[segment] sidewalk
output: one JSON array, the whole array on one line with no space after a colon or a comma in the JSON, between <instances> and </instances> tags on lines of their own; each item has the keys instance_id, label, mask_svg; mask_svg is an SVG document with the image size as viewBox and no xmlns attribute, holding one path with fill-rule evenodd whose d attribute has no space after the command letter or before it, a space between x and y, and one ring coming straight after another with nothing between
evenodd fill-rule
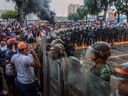
<instances>
[{"instance_id":1,"label":"sidewalk","mask_svg":"<svg viewBox=\"0 0 128 96\"><path fill-rule=\"evenodd\" d=\"M116 42L112 45L128 45L128 42ZM88 48L88 46L84 45L81 46L83 47L78 47L78 46L74 49L76 50L80 50Z\"/></svg>"}]
</instances>

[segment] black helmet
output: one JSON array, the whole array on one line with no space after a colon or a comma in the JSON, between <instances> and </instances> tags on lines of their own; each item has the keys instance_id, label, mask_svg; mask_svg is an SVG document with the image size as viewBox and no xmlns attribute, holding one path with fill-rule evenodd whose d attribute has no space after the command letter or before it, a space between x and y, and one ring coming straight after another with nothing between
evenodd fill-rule
<instances>
[{"instance_id":1,"label":"black helmet","mask_svg":"<svg viewBox=\"0 0 128 96\"><path fill-rule=\"evenodd\" d=\"M105 42L100 41L95 43L91 46L91 51L93 52L95 56L99 58L104 59L106 60L111 54L111 48L109 44Z\"/></svg>"}]
</instances>

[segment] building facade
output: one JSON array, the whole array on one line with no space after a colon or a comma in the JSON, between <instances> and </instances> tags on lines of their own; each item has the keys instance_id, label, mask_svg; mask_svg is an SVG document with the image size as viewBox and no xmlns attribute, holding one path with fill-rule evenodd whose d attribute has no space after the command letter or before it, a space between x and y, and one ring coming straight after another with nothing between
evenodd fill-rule
<instances>
[{"instance_id":1,"label":"building facade","mask_svg":"<svg viewBox=\"0 0 128 96\"><path fill-rule=\"evenodd\" d=\"M77 10L80 5L78 4L69 4L68 9L68 15L70 15L76 13Z\"/></svg>"}]
</instances>

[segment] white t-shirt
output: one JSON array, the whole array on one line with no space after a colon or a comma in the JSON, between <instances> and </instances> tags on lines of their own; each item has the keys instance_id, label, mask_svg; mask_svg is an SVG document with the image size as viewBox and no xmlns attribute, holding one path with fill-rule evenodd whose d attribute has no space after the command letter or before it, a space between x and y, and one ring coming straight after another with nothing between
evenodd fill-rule
<instances>
[{"instance_id":1,"label":"white t-shirt","mask_svg":"<svg viewBox=\"0 0 128 96\"><path fill-rule=\"evenodd\" d=\"M18 81L22 83L23 84L29 84L34 82L35 80L34 68L32 67L33 57L31 54L27 56L22 54L17 54L13 55L13 57L11 59L11 63L15 64L17 73L17 77Z\"/></svg>"}]
</instances>

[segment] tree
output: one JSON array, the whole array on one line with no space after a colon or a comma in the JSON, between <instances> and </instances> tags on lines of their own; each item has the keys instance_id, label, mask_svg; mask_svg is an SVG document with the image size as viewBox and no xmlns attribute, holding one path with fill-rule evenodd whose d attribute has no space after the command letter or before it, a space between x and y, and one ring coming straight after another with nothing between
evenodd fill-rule
<instances>
[{"instance_id":1,"label":"tree","mask_svg":"<svg viewBox=\"0 0 128 96\"><path fill-rule=\"evenodd\" d=\"M37 14L40 18L42 20L46 20L51 22L54 21L55 13L55 11L54 13L51 9L50 11L50 5L49 7L50 0L6 0L9 1L14 1L16 5L17 8L16 8L20 15L19 16L19 21L21 24L23 26L25 18L26 15L32 13L33 13Z\"/></svg>"},{"instance_id":2,"label":"tree","mask_svg":"<svg viewBox=\"0 0 128 96\"><path fill-rule=\"evenodd\" d=\"M128 21L128 0L121 0L122 2L122 6L120 6L119 11L123 14L127 16L127 23Z\"/></svg>"},{"instance_id":3,"label":"tree","mask_svg":"<svg viewBox=\"0 0 128 96\"><path fill-rule=\"evenodd\" d=\"M69 14L68 19L71 20L78 21L76 20L81 20L85 18L85 15L87 18L88 12L86 8L86 6L82 5L77 9L76 13L72 14Z\"/></svg>"},{"instance_id":4,"label":"tree","mask_svg":"<svg viewBox=\"0 0 128 96\"><path fill-rule=\"evenodd\" d=\"M118 15L119 14L123 14L127 16L127 23L128 21L128 0L113 0L113 2L117 10Z\"/></svg>"},{"instance_id":5,"label":"tree","mask_svg":"<svg viewBox=\"0 0 128 96\"><path fill-rule=\"evenodd\" d=\"M1 15L2 19L14 19L18 17L19 16L18 12L14 11L7 11L5 12Z\"/></svg>"},{"instance_id":6,"label":"tree","mask_svg":"<svg viewBox=\"0 0 128 96\"><path fill-rule=\"evenodd\" d=\"M106 17L108 9L108 5L112 3L112 0L84 0L84 3L87 8L88 11L90 15L98 15L100 12L104 11L104 16L103 14L104 21L106 21Z\"/></svg>"},{"instance_id":7,"label":"tree","mask_svg":"<svg viewBox=\"0 0 128 96\"><path fill-rule=\"evenodd\" d=\"M69 14L68 19L70 20L74 20L75 21L80 20L80 18L77 13L73 13L75 14Z\"/></svg>"},{"instance_id":8,"label":"tree","mask_svg":"<svg viewBox=\"0 0 128 96\"><path fill-rule=\"evenodd\" d=\"M80 19L85 19L83 18L87 17L88 13L87 7L83 5L82 5L77 9L77 13Z\"/></svg>"},{"instance_id":9,"label":"tree","mask_svg":"<svg viewBox=\"0 0 128 96\"><path fill-rule=\"evenodd\" d=\"M120 18L120 14L123 13L121 11L122 7L121 9L122 4L121 0L113 0L113 4L115 5L117 12L116 13L118 14L118 18L117 22L119 22Z\"/></svg>"},{"instance_id":10,"label":"tree","mask_svg":"<svg viewBox=\"0 0 128 96\"><path fill-rule=\"evenodd\" d=\"M102 5L98 5L101 3L97 2L100 0L84 0L84 4L86 7L90 15L97 15L102 11L101 6Z\"/></svg>"},{"instance_id":11,"label":"tree","mask_svg":"<svg viewBox=\"0 0 128 96\"><path fill-rule=\"evenodd\" d=\"M27 5L29 0L6 0L8 1L12 1L16 3L16 11L18 12L19 16L18 15L18 20L21 26L23 27L25 18L25 12L24 11Z\"/></svg>"}]
</instances>

